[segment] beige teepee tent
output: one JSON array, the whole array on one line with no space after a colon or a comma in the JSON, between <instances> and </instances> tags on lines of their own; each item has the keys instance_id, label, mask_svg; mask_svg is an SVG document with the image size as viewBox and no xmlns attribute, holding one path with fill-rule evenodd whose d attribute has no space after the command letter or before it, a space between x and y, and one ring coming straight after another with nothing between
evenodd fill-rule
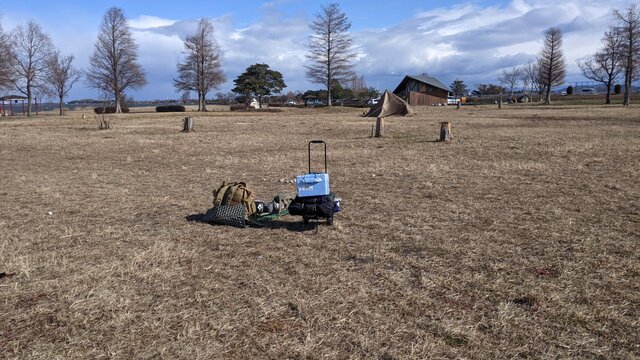
<instances>
[{"instance_id":1,"label":"beige teepee tent","mask_svg":"<svg viewBox=\"0 0 640 360\"><path fill-rule=\"evenodd\" d=\"M395 115L399 115L403 116L410 115L414 115L415 111L402 99L394 94L386 90L378 103L371 108L368 113L362 116L369 117L376 117L377 119L375 129L375 137L380 137L384 136L384 117Z\"/></svg>"},{"instance_id":2,"label":"beige teepee tent","mask_svg":"<svg viewBox=\"0 0 640 360\"><path fill-rule=\"evenodd\" d=\"M393 115L399 115L403 116L416 114L411 107L402 99L394 94L386 90L382 96L379 102L370 109L368 113L363 116L367 117L371 117L382 118Z\"/></svg>"}]
</instances>

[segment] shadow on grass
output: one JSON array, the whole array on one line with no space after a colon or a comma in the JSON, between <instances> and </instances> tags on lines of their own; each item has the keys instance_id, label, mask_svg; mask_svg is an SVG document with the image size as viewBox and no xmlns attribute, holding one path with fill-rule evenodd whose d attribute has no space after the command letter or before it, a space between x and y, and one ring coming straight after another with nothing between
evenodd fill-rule
<instances>
[{"instance_id":1,"label":"shadow on grass","mask_svg":"<svg viewBox=\"0 0 640 360\"><path fill-rule=\"evenodd\" d=\"M212 225L217 225L207 221L207 215L204 213L197 213L199 214L194 214L186 216L186 220L190 222L207 223L211 224Z\"/></svg>"},{"instance_id":2,"label":"shadow on grass","mask_svg":"<svg viewBox=\"0 0 640 360\"><path fill-rule=\"evenodd\" d=\"M306 224L302 221L293 222L278 220L277 219L272 221L262 223L253 221L246 221L246 228L262 228L275 230L279 229L283 229L294 232L301 232L316 231L317 227L324 223L321 221L317 223L313 221ZM234 225L213 222L210 220L210 216L206 213L198 213L186 216L185 219L190 222L204 223L213 226L232 226Z\"/></svg>"},{"instance_id":3,"label":"shadow on grass","mask_svg":"<svg viewBox=\"0 0 640 360\"><path fill-rule=\"evenodd\" d=\"M272 221L264 223L261 227L269 229L285 229L289 231L296 232L303 232L316 230L316 224L312 222L306 224L302 221L294 222L289 222L277 220Z\"/></svg>"}]
</instances>

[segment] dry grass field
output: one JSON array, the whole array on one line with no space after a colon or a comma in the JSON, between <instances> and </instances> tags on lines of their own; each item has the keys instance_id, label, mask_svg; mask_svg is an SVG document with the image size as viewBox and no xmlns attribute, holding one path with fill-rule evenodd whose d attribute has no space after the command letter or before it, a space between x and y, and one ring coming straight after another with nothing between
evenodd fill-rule
<instances>
[{"instance_id":1,"label":"dry grass field","mask_svg":"<svg viewBox=\"0 0 640 360\"><path fill-rule=\"evenodd\" d=\"M417 117L387 118L386 138L369 139L373 119L360 118L361 109L287 109L279 113L193 112L197 133L182 134L181 114L134 113L112 117L113 130L98 131L94 114L71 112L64 117L0 118L0 271L8 275L0 279L0 355L8 359L321 359L529 358L628 359L640 357L640 107L610 106L514 106L508 107L419 108ZM343 212L336 214L334 226L320 225L317 235L297 217L286 216L264 228L238 228L188 221L210 208L213 190L224 180L244 180L260 199L269 199L279 192L295 192L293 184L280 182L307 171L307 140L326 139L332 188L343 201ZM438 144L439 121L453 121L454 142Z\"/></svg>"}]
</instances>

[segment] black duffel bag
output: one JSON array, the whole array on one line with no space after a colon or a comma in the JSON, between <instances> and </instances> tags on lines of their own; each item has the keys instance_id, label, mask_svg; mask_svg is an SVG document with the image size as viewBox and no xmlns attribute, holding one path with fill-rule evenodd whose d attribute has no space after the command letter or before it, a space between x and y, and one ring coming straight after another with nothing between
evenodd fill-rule
<instances>
[{"instance_id":1,"label":"black duffel bag","mask_svg":"<svg viewBox=\"0 0 640 360\"><path fill-rule=\"evenodd\" d=\"M306 219L321 218L325 218L329 219L333 217L334 211L334 201L335 197L334 193L327 194L329 195L306 197L295 197L288 208L289 214L302 216Z\"/></svg>"}]
</instances>

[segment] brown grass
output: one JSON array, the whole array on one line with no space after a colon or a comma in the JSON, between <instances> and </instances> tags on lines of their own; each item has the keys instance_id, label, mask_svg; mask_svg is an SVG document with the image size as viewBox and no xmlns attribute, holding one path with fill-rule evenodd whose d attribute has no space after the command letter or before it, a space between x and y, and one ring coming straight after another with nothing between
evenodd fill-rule
<instances>
[{"instance_id":1,"label":"brown grass","mask_svg":"<svg viewBox=\"0 0 640 360\"><path fill-rule=\"evenodd\" d=\"M112 117L113 130L98 131L95 115L70 112L66 117L0 118L0 271L16 275L0 279L0 353L5 358L53 359L100 358L122 359L315 358L339 359L490 358L634 358L640 356L640 184L640 116L638 107L511 106L505 109L470 107L419 108L416 118L387 118L386 138L368 139L374 119L359 118L360 109L286 109L281 114L213 112L206 115L194 114L197 133L181 134L181 114L131 114ZM224 180L245 180L262 200L294 187L278 180L306 172L306 141L317 138L328 140L332 188L344 201L334 226L321 225L318 234L302 230L300 218L286 217L267 228L240 229L188 221L186 217L204 212L211 204L211 192ZM446 144L434 142L442 120L452 121L455 141Z\"/></svg>"}]
</instances>

